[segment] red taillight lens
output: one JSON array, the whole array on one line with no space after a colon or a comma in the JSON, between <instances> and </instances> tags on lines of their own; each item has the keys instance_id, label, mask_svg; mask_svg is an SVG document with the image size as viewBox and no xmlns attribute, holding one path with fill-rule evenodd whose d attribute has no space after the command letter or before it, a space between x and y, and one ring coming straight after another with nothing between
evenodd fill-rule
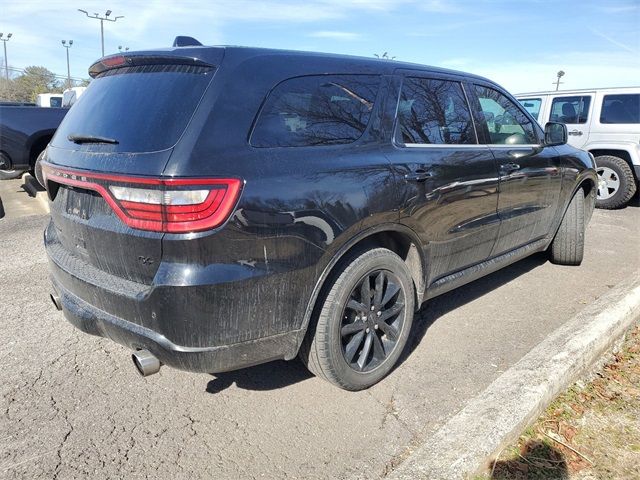
<instances>
[{"instance_id":1,"label":"red taillight lens","mask_svg":"<svg viewBox=\"0 0 640 480\"><path fill-rule=\"evenodd\" d=\"M206 230L218 227L228 219L238 200L242 185L240 179L154 179L146 177L130 177L59 169L50 164L43 163L43 170L48 181L84 188L96 191L107 201L121 220L129 226L137 229L173 233L182 233Z\"/></svg>"}]
</instances>

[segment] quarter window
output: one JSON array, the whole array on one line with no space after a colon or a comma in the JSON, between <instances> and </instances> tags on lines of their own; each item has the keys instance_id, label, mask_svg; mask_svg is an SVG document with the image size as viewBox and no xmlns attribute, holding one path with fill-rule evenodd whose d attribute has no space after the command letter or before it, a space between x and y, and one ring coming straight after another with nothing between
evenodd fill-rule
<instances>
[{"instance_id":1,"label":"quarter window","mask_svg":"<svg viewBox=\"0 0 640 480\"><path fill-rule=\"evenodd\" d=\"M539 121L539 115L542 102L540 98L531 98L529 99L519 99L519 101L522 105L535 119Z\"/></svg>"},{"instance_id":2,"label":"quarter window","mask_svg":"<svg viewBox=\"0 0 640 480\"><path fill-rule=\"evenodd\" d=\"M360 138L366 129L371 116L381 77L372 75L320 75L291 78L279 84L269 95L259 115L251 140L251 145L257 147L286 147L319 146L351 143Z\"/></svg>"},{"instance_id":3,"label":"quarter window","mask_svg":"<svg viewBox=\"0 0 640 480\"><path fill-rule=\"evenodd\" d=\"M471 116L461 84L457 82L441 80L417 78L408 78L404 80L398 107L398 120L396 134L398 141L405 144L476 144L476 139Z\"/></svg>"},{"instance_id":4,"label":"quarter window","mask_svg":"<svg viewBox=\"0 0 640 480\"><path fill-rule=\"evenodd\" d=\"M491 144L535 144L537 140L533 124L520 108L508 98L498 91L487 87L476 85L475 89L479 102L481 110L481 124L484 124L488 132Z\"/></svg>"},{"instance_id":5,"label":"quarter window","mask_svg":"<svg viewBox=\"0 0 640 480\"><path fill-rule=\"evenodd\" d=\"M568 124L585 124L587 121L591 98L590 96L572 96L568 97L557 97L553 99L551 109L550 121Z\"/></svg>"},{"instance_id":6,"label":"quarter window","mask_svg":"<svg viewBox=\"0 0 640 480\"><path fill-rule=\"evenodd\" d=\"M640 94L619 94L615 95L605 95L603 101L602 109L600 118L600 122L604 124L636 124L640 123Z\"/></svg>"}]
</instances>

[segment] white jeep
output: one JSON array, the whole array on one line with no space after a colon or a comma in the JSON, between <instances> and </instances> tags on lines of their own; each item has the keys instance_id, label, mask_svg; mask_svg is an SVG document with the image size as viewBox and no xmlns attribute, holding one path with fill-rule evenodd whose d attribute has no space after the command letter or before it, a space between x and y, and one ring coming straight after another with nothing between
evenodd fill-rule
<instances>
[{"instance_id":1,"label":"white jeep","mask_svg":"<svg viewBox=\"0 0 640 480\"><path fill-rule=\"evenodd\" d=\"M561 122L567 125L570 144L589 152L595 157L599 179L596 203L597 208L614 209L626 205L636 192L640 178L640 87L555 91L517 94L516 97L531 114L543 125L549 121Z\"/></svg>"}]
</instances>

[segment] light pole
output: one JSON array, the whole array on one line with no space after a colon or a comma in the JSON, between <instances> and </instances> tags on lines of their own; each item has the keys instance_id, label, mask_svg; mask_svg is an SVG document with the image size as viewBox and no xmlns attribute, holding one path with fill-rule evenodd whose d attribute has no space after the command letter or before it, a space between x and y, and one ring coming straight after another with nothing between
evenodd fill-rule
<instances>
[{"instance_id":1,"label":"light pole","mask_svg":"<svg viewBox=\"0 0 640 480\"><path fill-rule=\"evenodd\" d=\"M557 72L557 80L554 82L551 83L556 85L556 91L560 90L559 89L559 85L565 82L561 82L560 80L565 74L565 72L561 70Z\"/></svg>"},{"instance_id":2,"label":"light pole","mask_svg":"<svg viewBox=\"0 0 640 480\"><path fill-rule=\"evenodd\" d=\"M4 45L4 50L5 70L5 75L7 82L9 79L8 67L7 52L7 43L12 36L12 33L8 33L6 38L3 38L3 33L0 33L0 40L2 40Z\"/></svg>"},{"instance_id":3,"label":"light pole","mask_svg":"<svg viewBox=\"0 0 640 480\"><path fill-rule=\"evenodd\" d=\"M85 10L79 9L77 10L85 14L88 18L100 20L101 34L101 38L102 56L105 56L104 49L104 21L116 22L120 18L124 18L124 16L117 16L113 18L109 18L112 12L111 10L107 10L104 15L104 17L100 17L98 13L91 15Z\"/></svg>"},{"instance_id":4,"label":"light pole","mask_svg":"<svg viewBox=\"0 0 640 480\"><path fill-rule=\"evenodd\" d=\"M67 45L67 40L63 40L61 41L63 46L66 50L67 68L68 75L67 82L67 88L71 88L70 66L69 57L69 50L73 44L73 40L69 40Z\"/></svg>"}]
</instances>

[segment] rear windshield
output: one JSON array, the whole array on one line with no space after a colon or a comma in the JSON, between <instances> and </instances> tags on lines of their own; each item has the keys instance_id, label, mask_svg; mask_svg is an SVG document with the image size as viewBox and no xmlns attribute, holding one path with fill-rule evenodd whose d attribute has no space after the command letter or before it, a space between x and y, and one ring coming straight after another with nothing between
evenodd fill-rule
<instances>
[{"instance_id":1,"label":"rear windshield","mask_svg":"<svg viewBox=\"0 0 640 480\"><path fill-rule=\"evenodd\" d=\"M68 140L68 136L99 137L116 140L118 144L84 143L85 148L92 149L108 147L109 152L149 152L163 150L173 146L183 133L213 74L213 68L179 65L142 65L108 70L98 75L68 113L58 129L51 145L56 147L76 149L80 146Z\"/></svg>"}]
</instances>

